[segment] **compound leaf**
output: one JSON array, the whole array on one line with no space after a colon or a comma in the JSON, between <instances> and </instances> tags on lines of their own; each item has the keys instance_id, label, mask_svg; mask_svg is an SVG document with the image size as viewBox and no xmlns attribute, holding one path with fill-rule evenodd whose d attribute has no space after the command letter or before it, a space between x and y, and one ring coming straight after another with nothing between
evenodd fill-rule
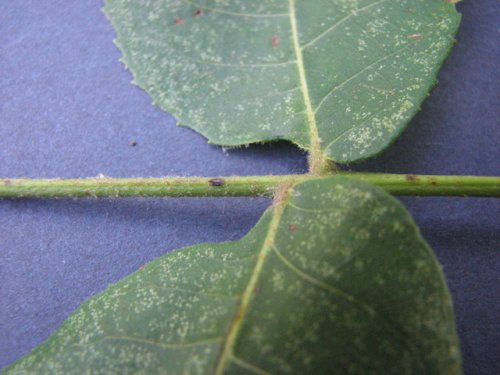
<instances>
[{"instance_id":1,"label":"compound leaf","mask_svg":"<svg viewBox=\"0 0 500 375\"><path fill-rule=\"evenodd\" d=\"M341 374L460 374L460 360L451 302L439 265L404 207L382 190L353 179L342 177L329 177L300 183L284 192L249 234L239 241L217 244L203 244L165 255L83 304L49 340L6 370L6 374L58 374L81 373L130 374L134 373L193 374Z\"/></svg>"},{"instance_id":2,"label":"compound leaf","mask_svg":"<svg viewBox=\"0 0 500 375\"><path fill-rule=\"evenodd\" d=\"M116 42L123 54L123 60L133 73L135 83L147 91L159 107L174 114L181 125L192 128L204 135L212 143L229 146L281 139L290 140L302 148L337 162L352 162L375 155L388 146L402 131L419 108L435 81L438 70L453 44L460 18L451 0L259 0L166 0L160 1L106 0L105 11L115 27L118 37Z\"/></svg>"}]
</instances>

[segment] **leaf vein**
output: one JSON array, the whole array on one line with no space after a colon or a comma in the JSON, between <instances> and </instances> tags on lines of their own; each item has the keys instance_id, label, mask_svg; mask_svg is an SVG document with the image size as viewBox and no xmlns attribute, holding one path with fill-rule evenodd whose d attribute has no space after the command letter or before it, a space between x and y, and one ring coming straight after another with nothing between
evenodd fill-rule
<instances>
[{"instance_id":1,"label":"leaf vein","mask_svg":"<svg viewBox=\"0 0 500 375\"><path fill-rule=\"evenodd\" d=\"M373 68L376 65L399 53L408 48L409 44L408 44L403 47L380 58L351 76L330 90L323 98L319 103L314 111L315 115L327 99L334 93L339 89L343 87L348 83L358 77L362 74L368 70Z\"/></svg>"},{"instance_id":2,"label":"leaf vein","mask_svg":"<svg viewBox=\"0 0 500 375\"><path fill-rule=\"evenodd\" d=\"M276 246L271 247L274 252L282 262L289 269L302 279L310 283L346 300L350 303L358 306L372 317L377 319L384 324L385 328L394 335L394 336L400 343L404 347L414 356L419 352L417 345L410 340L407 340L407 334L405 330L396 323L381 315L371 306L361 301L357 298L342 290L334 287L317 279L316 278L301 270L289 260L278 250Z\"/></svg>"},{"instance_id":3,"label":"leaf vein","mask_svg":"<svg viewBox=\"0 0 500 375\"><path fill-rule=\"evenodd\" d=\"M356 300L356 298L340 289L332 286L320 280L319 280L298 268L279 251L276 246L271 247L275 253L285 266L302 279L310 284L314 285L328 291L333 294L346 300L351 303L356 302L360 305L364 307L364 309L372 315L375 315L374 309Z\"/></svg>"},{"instance_id":4,"label":"leaf vein","mask_svg":"<svg viewBox=\"0 0 500 375\"><path fill-rule=\"evenodd\" d=\"M234 355L233 350L242 322L245 316L255 289L265 264L268 254L271 252L283 213L285 205L285 196L290 193L290 187L288 186L282 201L278 202L274 208L273 215L265 238L258 253L256 264L251 273L250 278L244 291L238 307L230 324L226 338L223 343L220 356L216 362L214 374L220 375L224 372L226 364Z\"/></svg>"},{"instance_id":5,"label":"leaf vein","mask_svg":"<svg viewBox=\"0 0 500 375\"><path fill-rule=\"evenodd\" d=\"M271 375L271 373L263 369L259 368L259 367L240 358L234 355L232 355L231 360L241 367L260 375Z\"/></svg>"},{"instance_id":6,"label":"leaf vein","mask_svg":"<svg viewBox=\"0 0 500 375\"><path fill-rule=\"evenodd\" d=\"M295 5L295 0L289 0L289 14L292 37L294 51L297 61L297 66L300 83L302 90L307 122L310 134L310 155L309 166L310 172L319 172L315 169L321 169L321 144L315 115L312 106L309 92L302 51L300 44Z\"/></svg>"},{"instance_id":7,"label":"leaf vein","mask_svg":"<svg viewBox=\"0 0 500 375\"><path fill-rule=\"evenodd\" d=\"M303 50L311 46L342 24L354 17L356 17L359 12L363 12L376 5L389 1L390 0L380 0L373 3L357 9L353 11L349 14L328 28L320 34L310 41L306 43L302 46L302 50Z\"/></svg>"},{"instance_id":8,"label":"leaf vein","mask_svg":"<svg viewBox=\"0 0 500 375\"><path fill-rule=\"evenodd\" d=\"M328 144L325 149L326 150L332 146L334 144L339 141L340 137L341 138L350 132L355 130L361 127L374 118L378 115L382 113L388 109L384 107L382 107L382 108L370 116L369 116L360 123L352 127L345 130Z\"/></svg>"}]
</instances>

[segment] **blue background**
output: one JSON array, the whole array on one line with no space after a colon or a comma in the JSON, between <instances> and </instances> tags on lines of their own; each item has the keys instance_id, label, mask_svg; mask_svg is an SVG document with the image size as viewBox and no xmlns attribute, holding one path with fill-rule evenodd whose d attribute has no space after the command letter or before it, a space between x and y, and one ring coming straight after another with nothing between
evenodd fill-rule
<instances>
[{"instance_id":1,"label":"blue background","mask_svg":"<svg viewBox=\"0 0 500 375\"><path fill-rule=\"evenodd\" d=\"M12 0L0 2L0 177L87 177L102 174L112 177L246 175L300 173L306 170L305 154L286 142L227 151L207 144L201 136L187 129L176 127L173 117L152 106L148 95L130 83L131 77L119 61L120 53L113 43L114 30L101 12L102 0ZM269 204L269 200L253 198L157 199L0 200L0 368L20 357L45 340L81 302L151 260L171 250L200 242L238 239L250 229ZM464 18L456 46L440 75L440 82L404 135L379 158L353 167L360 170L409 173L494 175L499 173L500 115L500 3L496 0L474 0L458 4ZM500 374L499 228L500 206L499 200L480 198L403 198L406 204L442 263L453 296L466 374Z\"/></svg>"}]
</instances>

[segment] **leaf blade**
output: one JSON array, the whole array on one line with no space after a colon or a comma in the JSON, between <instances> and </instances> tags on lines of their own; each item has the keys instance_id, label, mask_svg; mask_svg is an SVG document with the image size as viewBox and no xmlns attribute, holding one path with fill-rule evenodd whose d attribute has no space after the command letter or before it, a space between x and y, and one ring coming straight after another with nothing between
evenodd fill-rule
<instances>
[{"instance_id":1,"label":"leaf blade","mask_svg":"<svg viewBox=\"0 0 500 375\"><path fill-rule=\"evenodd\" d=\"M396 373L460 373L460 360L450 297L439 266L405 209L393 198L379 189L350 178L331 177L301 183L292 188L277 206L268 210L251 232L240 241L218 244L203 244L165 255L86 303L70 317L60 330L29 356L7 369L6 373L29 371L54 374L71 372L76 369L110 373L157 372L202 374L211 373L311 373L330 373L335 372L364 373L390 370Z\"/></svg>"},{"instance_id":2,"label":"leaf blade","mask_svg":"<svg viewBox=\"0 0 500 375\"><path fill-rule=\"evenodd\" d=\"M229 146L282 139L289 140L310 152L335 161L347 163L368 158L382 151L402 132L432 87L439 68L451 48L460 18L453 5L441 0L353 1L265 1L250 5L242 0L225 3L206 1L197 3L175 0L139 5L136 1L108 0L104 9L118 32L117 43L124 55L124 62L131 68L136 83L150 94L157 105L175 115L180 125L192 128L205 136L212 143Z\"/></svg>"}]
</instances>

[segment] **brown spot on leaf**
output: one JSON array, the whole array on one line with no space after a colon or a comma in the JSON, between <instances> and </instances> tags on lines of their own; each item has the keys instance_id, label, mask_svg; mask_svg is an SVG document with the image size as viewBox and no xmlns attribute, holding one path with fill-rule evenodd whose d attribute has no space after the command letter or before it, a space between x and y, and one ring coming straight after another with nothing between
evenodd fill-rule
<instances>
[{"instance_id":1,"label":"brown spot on leaf","mask_svg":"<svg viewBox=\"0 0 500 375\"><path fill-rule=\"evenodd\" d=\"M296 224L290 224L288 228L290 232L294 233L295 232L297 231L298 227Z\"/></svg>"},{"instance_id":2,"label":"brown spot on leaf","mask_svg":"<svg viewBox=\"0 0 500 375\"><path fill-rule=\"evenodd\" d=\"M415 182L418 180L418 177L414 175L406 175L405 177L406 181Z\"/></svg>"},{"instance_id":3,"label":"brown spot on leaf","mask_svg":"<svg viewBox=\"0 0 500 375\"><path fill-rule=\"evenodd\" d=\"M194 15L195 17L199 17L204 15L204 13L203 9L199 8L198 8L195 13Z\"/></svg>"},{"instance_id":4,"label":"brown spot on leaf","mask_svg":"<svg viewBox=\"0 0 500 375\"><path fill-rule=\"evenodd\" d=\"M142 271L140 272L144 271L144 265L142 265L139 267L139 271Z\"/></svg>"},{"instance_id":5,"label":"brown spot on leaf","mask_svg":"<svg viewBox=\"0 0 500 375\"><path fill-rule=\"evenodd\" d=\"M275 48L279 46L280 42L280 37L276 35L272 37L271 42L273 47Z\"/></svg>"},{"instance_id":6,"label":"brown spot on leaf","mask_svg":"<svg viewBox=\"0 0 500 375\"><path fill-rule=\"evenodd\" d=\"M408 36L408 38L413 39L419 41L422 39L422 34L416 33L414 34L412 34Z\"/></svg>"}]
</instances>

